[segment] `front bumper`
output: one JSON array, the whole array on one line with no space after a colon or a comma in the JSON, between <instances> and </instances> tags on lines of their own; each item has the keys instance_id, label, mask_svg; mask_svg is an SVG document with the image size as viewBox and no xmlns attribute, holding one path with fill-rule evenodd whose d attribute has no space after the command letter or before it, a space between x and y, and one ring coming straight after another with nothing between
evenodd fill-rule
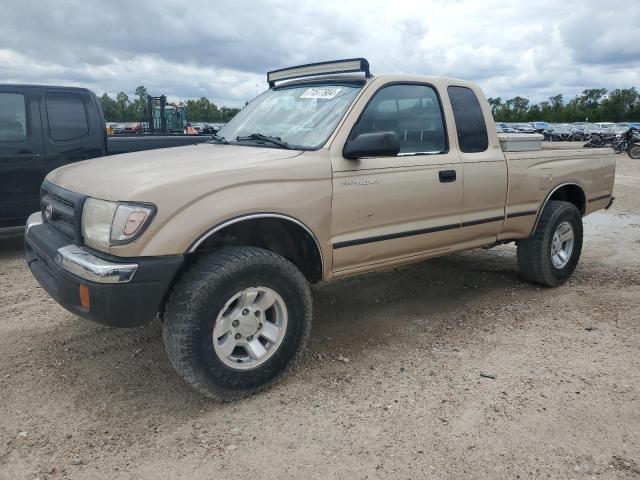
<instances>
[{"instance_id":1,"label":"front bumper","mask_svg":"<svg viewBox=\"0 0 640 480\"><path fill-rule=\"evenodd\" d=\"M161 309L163 300L173 279L184 260L183 256L145 257L126 260L92 251L69 243L69 239L43 221L38 211L30 217L25 228L25 250L28 266L35 277L50 296L66 309L84 318L113 327L135 327L152 321ZM88 306L83 306L80 293L81 284L88 290Z\"/></svg>"}]
</instances>

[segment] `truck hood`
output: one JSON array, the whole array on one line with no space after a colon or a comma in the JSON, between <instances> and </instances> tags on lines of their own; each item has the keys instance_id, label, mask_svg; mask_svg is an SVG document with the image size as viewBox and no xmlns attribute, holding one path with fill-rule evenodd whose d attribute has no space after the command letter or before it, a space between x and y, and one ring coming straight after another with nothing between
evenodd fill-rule
<instances>
[{"instance_id":1,"label":"truck hood","mask_svg":"<svg viewBox=\"0 0 640 480\"><path fill-rule=\"evenodd\" d=\"M216 183L225 183L230 178L241 178L248 170L255 176L256 170L265 169L274 162L298 156L303 151L247 146L212 144L207 143L188 146L144 151L97 158L64 166L53 171L47 176L47 180L66 189L96 198L118 201L148 201L149 196L156 197L163 189L184 184L200 184L207 183L213 191L216 187Z\"/></svg>"}]
</instances>

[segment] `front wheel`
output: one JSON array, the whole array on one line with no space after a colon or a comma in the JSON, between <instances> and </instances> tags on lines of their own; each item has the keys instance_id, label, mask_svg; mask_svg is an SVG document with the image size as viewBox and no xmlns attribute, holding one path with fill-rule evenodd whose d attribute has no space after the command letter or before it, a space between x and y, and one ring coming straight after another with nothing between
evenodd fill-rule
<instances>
[{"instance_id":1,"label":"front wheel","mask_svg":"<svg viewBox=\"0 0 640 480\"><path fill-rule=\"evenodd\" d=\"M518 241L517 255L519 268L522 276L528 281L546 286L556 286L566 281L576 268L581 252L583 237L582 217L580 212L576 206L568 202L560 201L549 201L541 214L537 227L530 238Z\"/></svg>"},{"instance_id":2,"label":"front wheel","mask_svg":"<svg viewBox=\"0 0 640 480\"><path fill-rule=\"evenodd\" d=\"M255 393L268 387L289 370L302 352L310 331L312 312L312 301L308 283L300 271L286 259L269 251L251 247L229 247L203 257L186 272L175 287L167 303L163 332L166 353L173 367L183 379L199 392L209 397L221 400L230 400Z\"/></svg>"}]
</instances>

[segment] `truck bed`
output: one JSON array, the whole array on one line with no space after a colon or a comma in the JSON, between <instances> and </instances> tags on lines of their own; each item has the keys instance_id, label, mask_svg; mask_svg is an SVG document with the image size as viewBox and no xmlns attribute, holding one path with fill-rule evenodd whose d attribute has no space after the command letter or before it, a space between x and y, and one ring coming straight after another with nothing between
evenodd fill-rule
<instances>
[{"instance_id":1,"label":"truck bed","mask_svg":"<svg viewBox=\"0 0 640 480\"><path fill-rule=\"evenodd\" d=\"M500 239L527 238L535 225L537 215L529 216L525 215L519 216L522 212L539 212L547 199L558 188L565 185L576 186L577 202L583 205L582 212L585 215L606 207L612 199L616 157L612 149L606 148L582 148L583 142L544 142L541 150L513 152L504 152L507 163L508 175L508 189L506 207L507 218Z\"/></svg>"}]
</instances>

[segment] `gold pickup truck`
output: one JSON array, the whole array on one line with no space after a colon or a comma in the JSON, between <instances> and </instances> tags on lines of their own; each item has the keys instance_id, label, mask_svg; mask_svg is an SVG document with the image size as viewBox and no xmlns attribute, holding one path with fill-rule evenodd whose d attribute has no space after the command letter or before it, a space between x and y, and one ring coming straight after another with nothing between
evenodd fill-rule
<instances>
[{"instance_id":1,"label":"gold pickup truck","mask_svg":"<svg viewBox=\"0 0 640 480\"><path fill-rule=\"evenodd\" d=\"M293 67L267 73L269 88L250 103L207 144L133 153L71 164L49 173L41 188L41 211L31 215L26 226L26 254L30 270L54 299L79 316L116 327L138 326L159 317L163 323L163 337L170 363L187 382L206 396L228 400L267 388L292 366L309 337L312 315L310 284L499 243L516 242L521 276L540 285L555 286L566 280L577 266L583 241L582 217L611 204L615 170L615 157L610 149L540 150L539 136L498 136L485 96L476 84L449 78L396 75L371 76L366 59L352 59Z\"/></svg>"}]
</instances>

